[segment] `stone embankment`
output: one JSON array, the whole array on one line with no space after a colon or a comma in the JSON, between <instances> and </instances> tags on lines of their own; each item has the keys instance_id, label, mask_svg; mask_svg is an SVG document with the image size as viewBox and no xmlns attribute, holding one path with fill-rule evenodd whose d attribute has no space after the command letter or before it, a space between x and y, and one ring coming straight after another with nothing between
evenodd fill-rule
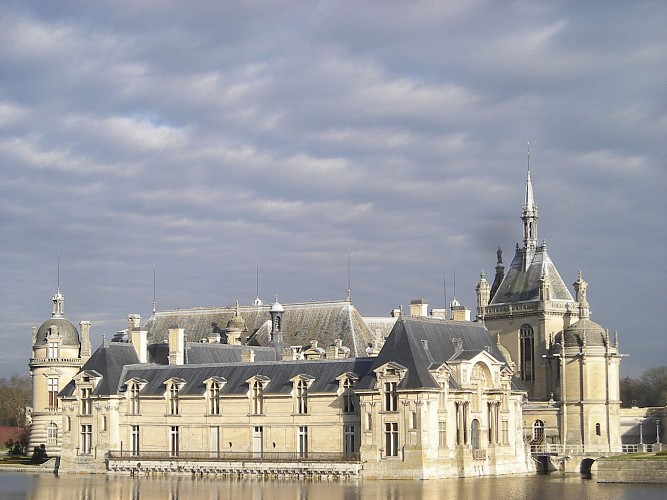
<instances>
[{"instance_id":1,"label":"stone embankment","mask_svg":"<svg viewBox=\"0 0 667 500\"><path fill-rule=\"evenodd\" d=\"M667 484L667 455L648 455L619 457L601 458L596 461L597 469L597 473L594 478L601 483L662 483Z\"/></svg>"}]
</instances>

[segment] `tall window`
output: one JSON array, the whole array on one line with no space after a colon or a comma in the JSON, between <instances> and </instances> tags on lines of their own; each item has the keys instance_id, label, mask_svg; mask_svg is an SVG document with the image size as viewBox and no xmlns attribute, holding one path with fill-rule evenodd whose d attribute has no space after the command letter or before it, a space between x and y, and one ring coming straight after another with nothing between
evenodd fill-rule
<instances>
[{"instance_id":1,"label":"tall window","mask_svg":"<svg viewBox=\"0 0 667 500\"><path fill-rule=\"evenodd\" d=\"M344 453L348 455L356 452L355 431L355 425L344 425Z\"/></svg>"},{"instance_id":2,"label":"tall window","mask_svg":"<svg viewBox=\"0 0 667 500\"><path fill-rule=\"evenodd\" d=\"M92 447L92 424L82 424L81 427L81 442L80 453L83 455L90 455Z\"/></svg>"},{"instance_id":3,"label":"tall window","mask_svg":"<svg viewBox=\"0 0 667 500\"><path fill-rule=\"evenodd\" d=\"M48 404L50 408L57 408L58 404L57 395L59 391L58 388L58 378L54 377L50 377L52 378L48 378L47 384L48 392Z\"/></svg>"},{"instance_id":4,"label":"tall window","mask_svg":"<svg viewBox=\"0 0 667 500\"><path fill-rule=\"evenodd\" d=\"M438 434L438 442L439 448L446 448L447 446L447 428L446 421L440 421L439 423Z\"/></svg>"},{"instance_id":5,"label":"tall window","mask_svg":"<svg viewBox=\"0 0 667 500\"><path fill-rule=\"evenodd\" d=\"M540 442L543 440L544 436L544 422L540 420L536 420L533 425L533 441L536 442Z\"/></svg>"},{"instance_id":6,"label":"tall window","mask_svg":"<svg viewBox=\"0 0 667 500\"><path fill-rule=\"evenodd\" d=\"M390 457L394 457L398 456L398 423L385 423L385 452L386 456Z\"/></svg>"},{"instance_id":7,"label":"tall window","mask_svg":"<svg viewBox=\"0 0 667 500\"><path fill-rule=\"evenodd\" d=\"M521 379L524 381L534 381L534 334L533 329L529 324L524 324L520 330L520 345Z\"/></svg>"},{"instance_id":8,"label":"tall window","mask_svg":"<svg viewBox=\"0 0 667 500\"><path fill-rule=\"evenodd\" d=\"M307 457L308 451L308 426L300 426L298 429L298 449L299 457L303 458Z\"/></svg>"},{"instance_id":9,"label":"tall window","mask_svg":"<svg viewBox=\"0 0 667 500\"><path fill-rule=\"evenodd\" d=\"M169 413L172 415L179 415L179 404L178 393L179 389L178 384L172 383L169 388Z\"/></svg>"},{"instance_id":10,"label":"tall window","mask_svg":"<svg viewBox=\"0 0 667 500\"><path fill-rule=\"evenodd\" d=\"M133 383L130 387L130 413L136 415L140 414L140 396L139 398L140 389L139 384Z\"/></svg>"},{"instance_id":11,"label":"tall window","mask_svg":"<svg viewBox=\"0 0 667 500\"><path fill-rule=\"evenodd\" d=\"M170 431L170 438L169 449L170 455L174 457L178 456L179 452L179 426L171 426Z\"/></svg>"},{"instance_id":12,"label":"tall window","mask_svg":"<svg viewBox=\"0 0 667 500\"><path fill-rule=\"evenodd\" d=\"M218 382L211 382L209 390L209 410L210 414L215 415L220 415L220 396L221 384Z\"/></svg>"},{"instance_id":13,"label":"tall window","mask_svg":"<svg viewBox=\"0 0 667 500\"><path fill-rule=\"evenodd\" d=\"M49 341L48 344L48 348L47 357L51 359L58 358L59 356L59 347L58 342L53 341Z\"/></svg>"},{"instance_id":14,"label":"tall window","mask_svg":"<svg viewBox=\"0 0 667 500\"><path fill-rule=\"evenodd\" d=\"M50 422L47 428L47 443L52 444L57 444L58 438L58 426L54 422Z\"/></svg>"},{"instance_id":15,"label":"tall window","mask_svg":"<svg viewBox=\"0 0 667 500\"><path fill-rule=\"evenodd\" d=\"M398 407L398 398L396 389L398 384L395 382L384 382L384 407L385 411L397 411Z\"/></svg>"},{"instance_id":16,"label":"tall window","mask_svg":"<svg viewBox=\"0 0 667 500\"><path fill-rule=\"evenodd\" d=\"M138 456L140 452L140 427L137 425L131 425L131 451L133 456Z\"/></svg>"},{"instance_id":17,"label":"tall window","mask_svg":"<svg viewBox=\"0 0 667 500\"><path fill-rule=\"evenodd\" d=\"M92 415L92 388L81 388L81 415Z\"/></svg>"},{"instance_id":18,"label":"tall window","mask_svg":"<svg viewBox=\"0 0 667 500\"><path fill-rule=\"evenodd\" d=\"M480 449L480 424L478 419L473 419L471 426L471 444L473 449Z\"/></svg>"},{"instance_id":19,"label":"tall window","mask_svg":"<svg viewBox=\"0 0 667 500\"><path fill-rule=\"evenodd\" d=\"M252 414L259 415L263 414L263 384L260 380L255 380L252 384L251 388Z\"/></svg>"},{"instance_id":20,"label":"tall window","mask_svg":"<svg viewBox=\"0 0 667 500\"><path fill-rule=\"evenodd\" d=\"M355 411L354 398L354 394L352 389L354 382L351 378L346 378L343 384L343 392L342 396L343 402L343 413L352 413Z\"/></svg>"},{"instance_id":21,"label":"tall window","mask_svg":"<svg viewBox=\"0 0 667 500\"><path fill-rule=\"evenodd\" d=\"M300 380L297 384L296 396L297 398L297 413L302 414L308 413L308 405L307 384L305 380Z\"/></svg>"}]
</instances>

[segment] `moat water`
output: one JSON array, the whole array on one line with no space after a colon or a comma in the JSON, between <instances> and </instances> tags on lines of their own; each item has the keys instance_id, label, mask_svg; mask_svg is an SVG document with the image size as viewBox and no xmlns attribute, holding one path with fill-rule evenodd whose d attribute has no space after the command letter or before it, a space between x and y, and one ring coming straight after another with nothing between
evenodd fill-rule
<instances>
[{"instance_id":1,"label":"moat water","mask_svg":"<svg viewBox=\"0 0 667 500\"><path fill-rule=\"evenodd\" d=\"M95 475L65 475L0 472L0 499L69 500L91 500L114 499L139 500L187 500L191 499L214 500L230 499L237 500L352 500L362 499L383 500L442 500L446 499L467 500L496 499L518 500L523 499L560 499L634 500L667 498L667 485L633 484L602 484L574 475L555 474L419 481L365 480L330 481L168 477L139 477Z\"/></svg>"}]
</instances>

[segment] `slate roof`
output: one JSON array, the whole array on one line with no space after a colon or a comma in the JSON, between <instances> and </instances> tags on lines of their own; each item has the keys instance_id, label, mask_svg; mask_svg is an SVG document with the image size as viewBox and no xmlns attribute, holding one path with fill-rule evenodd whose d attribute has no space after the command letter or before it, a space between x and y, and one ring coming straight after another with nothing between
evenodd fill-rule
<instances>
[{"instance_id":1,"label":"slate roof","mask_svg":"<svg viewBox=\"0 0 667 500\"><path fill-rule=\"evenodd\" d=\"M275 349L271 347L248 346L244 345L218 344L212 344L196 342L186 342L185 364L233 363L241 361L241 355L244 350L252 349L255 353L255 361L274 361L278 358ZM164 365L169 364L169 347L167 343L160 343L148 345L148 361L155 364Z\"/></svg>"},{"instance_id":2,"label":"slate roof","mask_svg":"<svg viewBox=\"0 0 667 500\"><path fill-rule=\"evenodd\" d=\"M108 344L104 344L96 350L82 368L81 371L95 371L102 375L102 379L97 384L92 394L95 395L105 396L117 393L118 382L125 365L135 364L139 362L136 352L132 344L126 343L113 342ZM70 396L74 393L74 381L72 379L58 395L65 397Z\"/></svg>"},{"instance_id":3,"label":"slate roof","mask_svg":"<svg viewBox=\"0 0 667 500\"><path fill-rule=\"evenodd\" d=\"M524 249L517 249L515 256L502 282L491 300L489 305L505 304L537 300L539 299L539 284L541 276L545 276L550 289L550 300L558 300L573 301L572 296L547 253L546 245L542 245L536 250L532 260L525 271L522 270L522 265Z\"/></svg>"},{"instance_id":4,"label":"slate roof","mask_svg":"<svg viewBox=\"0 0 667 500\"><path fill-rule=\"evenodd\" d=\"M60 316L61 317L52 317L41 324L37 331L36 335L35 344L42 345L46 345L48 341L47 338L47 334L52 325L56 329L61 339L61 345L72 346L79 346L79 336L77 328L68 320L64 317Z\"/></svg>"},{"instance_id":5,"label":"slate roof","mask_svg":"<svg viewBox=\"0 0 667 500\"><path fill-rule=\"evenodd\" d=\"M373 335L356 309L348 300L343 301L313 302L283 305L282 328L285 344L290 345L309 346L311 340L316 339L320 346L329 346L335 339L341 338L344 346L349 347L353 356L362 356ZM174 325L184 328L189 341L197 341L208 336L212 332L223 333L228 322L235 315L236 305L223 307L182 309L157 312L147 321L145 328L148 332L148 343L160 343L168 338L168 328ZM249 334L248 344L267 347L269 340L270 305L256 306L239 306L239 312L247 326Z\"/></svg>"},{"instance_id":6,"label":"slate roof","mask_svg":"<svg viewBox=\"0 0 667 500\"><path fill-rule=\"evenodd\" d=\"M172 378L179 378L186 381L179 393L183 395L203 395L205 390L204 381L212 377L222 377L227 381L221 390L221 394L230 394L245 395L248 390L247 380L254 376L261 375L271 380L264 389L264 394L289 394L294 384L289 380L299 375L305 375L315 378L309 389L311 393L336 392L339 386L339 381L335 379L346 372L352 372L362 377L366 374L374 360L373 358L354 358L356 359L295 361L285 362L262 362L196 365L179 365L163 366L139 364L126 366L120 378L121 385L133 378L140 378L149 382L141 389L141 395L163 395L166 389L164 382Z\"/></svg>"},{"instance_id":7,"label":"slate roof","mask_svg":"<svg viewBox=\"0 0 667 500\"><path fill-rule=\"evenodd\" d=\"M432 367L456 359L470 359L483 350L487 350L492 356L502 362L507 362L483 324L426 317L401 317L396 323L367 376L358 383L356 388L363 389L375 388L375 376L373 370L391 361L395 362L407 368L407 373L400 383L399 388L407 389L430 388L438 389L439 385L428 370ZM454 339L461 339L462 350L457 350ZM450 380L450 386L456 387L455 381Z\"/></svg>"}]
</instances>

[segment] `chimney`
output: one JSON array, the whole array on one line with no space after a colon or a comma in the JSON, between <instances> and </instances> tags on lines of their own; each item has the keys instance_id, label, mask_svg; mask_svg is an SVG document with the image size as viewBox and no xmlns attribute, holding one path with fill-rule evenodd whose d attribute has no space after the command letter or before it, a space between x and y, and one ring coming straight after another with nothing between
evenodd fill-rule
<instances>
[{"instance_id":1,"label":"chimney","mask_svg":"<svg viewBox=\"0 0 667 500\"><path fill-rule=\"evenodd\" d=\"M142 317L138 314L130 314L127 316L128 326L128 332L132 332L135 328L140 328L141 318Z\"/></svg>"},{"instance_id":2,"label":"chimney","mask_svg":"<svg viewBox=\"0 0 667 500\"><path fill-rule=\"evenodd\" d=\"M282 360L285 361L293 361L298 359L298 353L296 348L292 347L287 347L283 350L282 355Z\"/></svg>"},{"instance_id":3,"label":"chimney","mask_svg":"<svg viewBox=\"0 0 667 500\"><path fill-rule=\"evenodd\" d=\"M428 304L425 300L421 299L413 299L410 303L409 307L410 311L410 316L415 317L422 317L427 316L428 312Z\"/></svg>"},{"instance_id":4,"label":"chimney","mask_svg":"<svg viewBox=\"0 0 667 500\"><path fill-rule=\"evenodd\" d=\"M147 349L147 331L143 330L140 328L136 328L132 330L130 339L137 354L140 363L147 363L148 356Z\"/></svg>"},{"instance_id":5,"label":"chimney","mask_svg":"<svg viewBox=\"0 0 667 500\"><path fill-rule=\"evenodd\" d=\"M241 361L244 363L250 363L254 362L255 356L255 351L250 349L244 349L241 354Z\"/></svg>"},{"instance_id":6,"label":"chimney","mask_svg":"<svg viewBox=\"0 0 667 500\"><path fill-rule=\"evenodd\" d=\"M86 360L89 359L92 353L92 348L90 339L90 335L91 321L81 321L79 325L80 327L81 340L80 355L81 358Z\"/></svg>"},{"instance_id":7,"label":"chimney","mask_svg":"<svg viewBox=\"0 0 667 500\"><path fill-rule=\"evenodd\" d=\"M180 365L184 364L185 336L185 330L176 326L171 326L168 330L169 358L169 365Z\"/></svg>"},{"instance_id":8,"label":"chimney","mask_svg":"<svg viewBox=\"0 0 667 500\"><path fill-rule=\"evenodd\" d=\"M464 306L452 307L452 320L457 321L463 321L470 322L471 314L471 310Z\"/></svg>"}]
</instances>

